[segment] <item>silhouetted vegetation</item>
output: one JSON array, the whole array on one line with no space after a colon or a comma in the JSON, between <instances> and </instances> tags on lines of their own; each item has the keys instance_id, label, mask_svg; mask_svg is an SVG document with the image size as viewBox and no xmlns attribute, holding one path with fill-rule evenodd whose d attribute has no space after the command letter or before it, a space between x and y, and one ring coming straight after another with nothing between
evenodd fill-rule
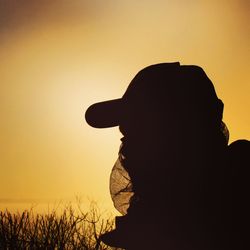
<instances>
[{"instance_id":1,"label":"silhouetted vegetation","mask_svg":"<svg viewBox=\"0 0 250 250\"><path fill-rule=\"evenodd\" d=\"M38 214L33 211L33 209L19 213L12 213L7 210L0 212L0 249L79 249L94 250L114 249L107 246L100 242L100 235L111 230L114 226L114 222L112 218L104 219L96 204L92 204L88 212L84 212L80 209L75 210L71 205L65 207L62 212L58 213L56 209L46 214Z\"/></svg>"}]
</instances>

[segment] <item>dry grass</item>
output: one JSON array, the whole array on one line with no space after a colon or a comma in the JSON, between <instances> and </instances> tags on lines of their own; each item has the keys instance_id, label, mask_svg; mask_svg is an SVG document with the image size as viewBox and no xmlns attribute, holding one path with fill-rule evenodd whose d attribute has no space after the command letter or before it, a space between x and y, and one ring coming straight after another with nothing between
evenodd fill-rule
<instances>
[{"instance_id":1,"label":"dry grass","mask_svg":"<svg viewBox=\"0 0 250 250\"><path fill-rule=\"evenodd\" d=\"M114 219L104 219L99 210L96 204L92 203L88 212L83 212L79 208L77 212L71 205L65 207L60 215L54 210L47 214L35 214L31 208L31 210L13 214L6 210L0 212L0 249L76 249L97 250L112 249L99 241L100 235L111 230L114 225Z\"/></svg>"}]
</instances>

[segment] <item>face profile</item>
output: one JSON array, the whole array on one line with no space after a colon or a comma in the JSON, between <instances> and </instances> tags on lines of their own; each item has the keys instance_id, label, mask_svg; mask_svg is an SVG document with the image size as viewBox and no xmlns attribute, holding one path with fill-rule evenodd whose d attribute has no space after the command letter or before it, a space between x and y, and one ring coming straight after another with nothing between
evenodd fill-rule
<instances>
[{"instance_id":1,"label":"face profile","mask_svg":"<svg viewBox=\"0 0 250 250\"><path fill-rule=\"evenodd\" d=\"M112 169L110 179L110 190L114 205L123 216L116 217L116 229L102 236L103 242L108 245L128 249L231 249L233 243L230 237L234 232L235 226L230 218L235 217L232 204L234 197L231 191L233 177L229 169L235 168L237 164L231 159L244 158L228 144L229 132L223 120L223 102L218 98L213 84L201 68L193 65L181 65L177 63L163 63L149 66L141 70L132 80L123 96L118 99L96 103L90 106L85 114L86 120L90 126L97 128L103 128L119 126L122 136L118 159ZM238 141L236 146L248 152L249 143ZM241 164L247 164L245 159Z\"/></svg>"}]
</instances>

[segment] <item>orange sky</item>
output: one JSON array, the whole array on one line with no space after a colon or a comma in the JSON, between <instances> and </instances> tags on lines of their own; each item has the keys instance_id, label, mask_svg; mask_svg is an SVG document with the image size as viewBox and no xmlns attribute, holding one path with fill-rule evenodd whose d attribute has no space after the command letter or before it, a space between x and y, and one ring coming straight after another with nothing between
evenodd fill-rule
<instances>
[{"instance_id":1,"label":"orange sky","mask_svg":"<svg viewBox=\"0 0 250 250\"><path fill-rule=\"evenodd\" d=\"M11 204L39 202L46 203L55 200L71 200L77 195L96 199L104 206L111 206L108 185L110 171L116 159L121 137L117 128L99 130L88 127L84 120L84 112L89 105L95 102L120 97L137 71L146 66L154 63L179 61L183 64L194 64L202 66L215 85L218 95L225 103L224 119L230 129L231 141L240 138L250 138L249 126L250 122L249 110L250 106L250 80L249 67L250 49L249 45L250 35L249 20L250 5L248 0L205 0L201 1L189 0L147 0L141 1L123 0L59 0L23 0L0 0L0 81L1 85L0 98L1 121L0 126L0 169L1 173L0 192L0 209Z\"/></svg>"}]
</instances>

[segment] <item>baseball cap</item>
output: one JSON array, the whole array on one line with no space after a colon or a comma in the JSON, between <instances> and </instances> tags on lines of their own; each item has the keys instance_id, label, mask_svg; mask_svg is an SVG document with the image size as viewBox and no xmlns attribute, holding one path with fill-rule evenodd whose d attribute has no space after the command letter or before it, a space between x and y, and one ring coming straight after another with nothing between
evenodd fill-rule
<instances>
[{"instance_id":1,"label":"baseball cap","mask_svg":"<svg viewBox=\"0 0 250 250\"><path fill-rule=\"evenodd\" d=\"M121 98L95 103L88 108L85 114L85 119L90 126L97 128L105 128L119 126L125 120L129 118L131 113L135 113L138 115L148 113L148 114L157 113L165 116L171 109L180 116L188 112L211 120L215 119L221 122L223 110L223 103L217 96L213 85L201 67L193 65L182 65L178 62L172 63L163 63L151 65L139 71L130 83L124 94Z\"/></svg>"}]
</instances>

